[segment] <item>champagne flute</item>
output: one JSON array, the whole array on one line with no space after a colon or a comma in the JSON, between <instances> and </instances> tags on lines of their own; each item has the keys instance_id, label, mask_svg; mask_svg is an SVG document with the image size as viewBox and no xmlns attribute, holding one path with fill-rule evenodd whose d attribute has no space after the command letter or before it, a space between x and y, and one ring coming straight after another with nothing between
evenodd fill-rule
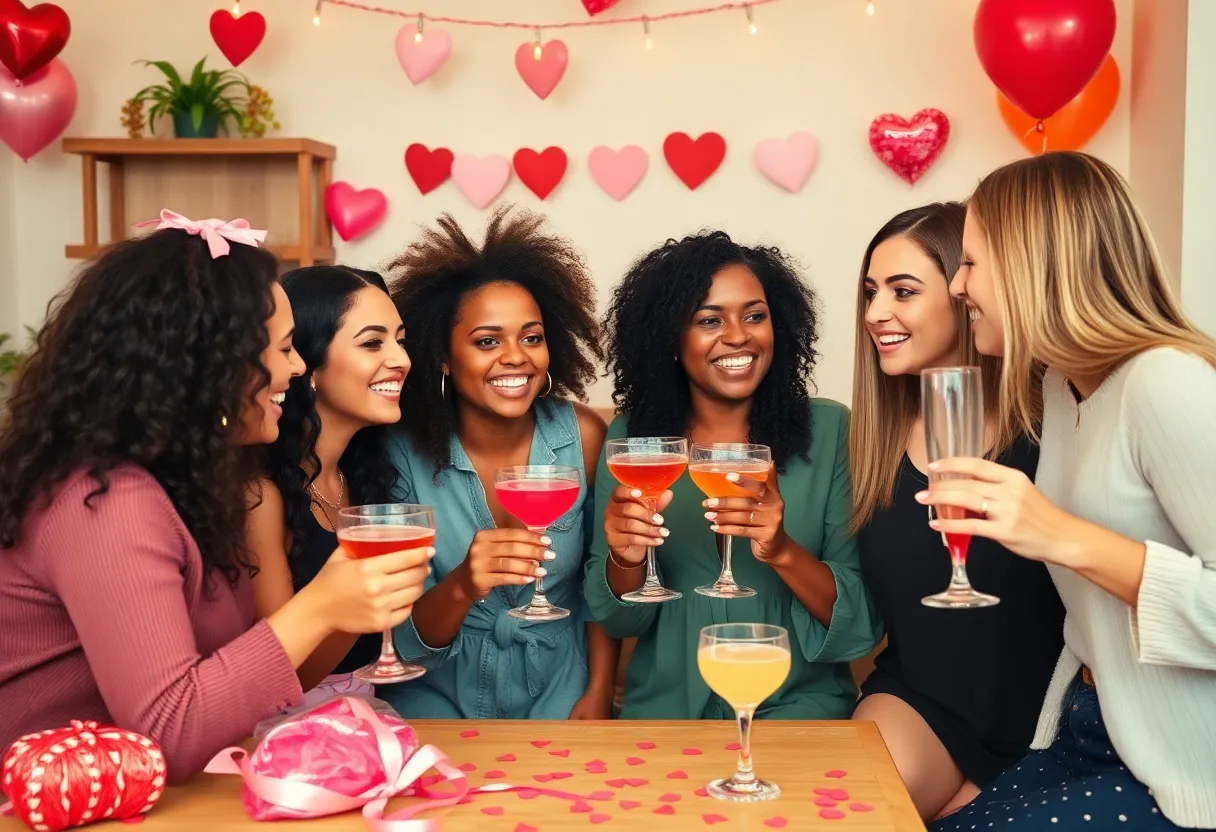
<instances>
[{"instance_id":1,"label":"champagne flute","mask_svg":"<svg viewBox=\"0 0 1216 832\"><path fill-rule=\"evenodd\" d=\"M336 530L339 544L350 558L359 559L412 549L434 546L435 524L433 508L427 506L408 504L379 504L343 508L339 510ZM381 653L377 661L355 671L354 677L377 686L409 681L425 674L425 668L419 665L402 662L395 651L391 629L386 629L382 635Z\"/></svg>"},{"instance_id":2,"label":"champagne flute","mask_svg":"<svg viewBox=\"0 0 1216 832\"><path fill-rule=\"evenodd\" d=\"M985 448L985 420L981 369L977 367L947 367L924 370L921 374L921 406L929 463L949 458L962 457L982 458ZM952 567L949 586L944 592L922 598L923 605L936 608L961 609L989 607L999 603L999 598L972 589L966 570L966 561L970 538L969 534L943 533L943 542L950 554ZM952 506L940 506L937 515L943 519L961 519L970 515L965 509ZM930 489L945 481L960 476L930 473Z\"/></svg>"},{"instance_id":3,"label":"champagne flute","mask_svg":"<svg viewBox=\"0 0 1216 832\"><path fill-rule=\"evenodd\" d=\"M552 524L574 506L580 490L580 473L576 467L556 465L523 465L501 468L496 472L495 493L504 510L522 523L531 531L544 534ZM569 617L570 611L549 602L543 590L543 575L535 579L533 595L527 604L507 611L509 616L528 621L554 621Z\"/></svg>"},{"instance_id":4,"label":"champagne flute","mask_svg":"<svg viewBox=\"0 0 1216 832\"><path fill-rule=\"evenodd\" d=\"M698 667L707 685L735 709L738 723L740 748L735 776L713 781L706 786L707 792L717 799L734 802L755 802L776 798L782 792L777 784L755 778L750 747L751 728L756 708L785 682L791 666L790 644L787 629L767 624L731 623L707 626L701 629L698 647Z\"/></svg>"},{"instance_id":5,"label":"champagne flute","mask_svg":"<svg viewBox=\"0 0 1216 832\"><path fill-rule=\"evenodd\" d=\"M688 464L688 444L686 439L678 437L631 437L608 440L606 449L608 469L614 478L624 486L641 491L649 511L656 512L658 497L680 478ZM653 546L646 549L646 578L641 588L621 595L623 601L638 603L658 603L682 598L682 593L664 587L658 579Z\"/></svg>"},{"instance_id":6,"label":"champagne flute","mask_svg":"<svg viewBox=\"0 0 1216 832\"><path fill-rule=\"evenodd\" d=\"M709 498L750 497L755 496L755 490L727 479L727 474L734 473L744 479L763 484L772 473L771 448L763 445L735 443L695 443L692 449L689 466L690 478ZM720 575L714 583L696 587L695 592L710 597L728 599L750 597L757 594L755 590L735 583L732 568L732 536L718 534L718 541L721 569Z\"/></svg>"}]
</instances>

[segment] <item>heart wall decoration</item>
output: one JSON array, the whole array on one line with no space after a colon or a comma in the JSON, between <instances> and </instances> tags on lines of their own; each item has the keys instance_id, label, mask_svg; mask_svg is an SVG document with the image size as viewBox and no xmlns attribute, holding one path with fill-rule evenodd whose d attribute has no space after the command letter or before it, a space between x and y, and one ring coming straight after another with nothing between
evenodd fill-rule
<instances>
[{"instance_id":1,"label":"heart wall decoration","mask_svg":"<svg viewBox=\"0 0 1216 832\"><path fill-rule=\"evenodd\" d=\"M753 160L758 170L773 183L791 193L798 193L810 177L818 158L818 142L811 133L803 131L794 133L783 139L779 138L764 139L755 146Z\"/></svg>"},{"instance_id":2,"label":"heart wall decoration","mask_svg":"<svg viewBox=\"0 0 1216 832\"><path fill-rule=\"evenodd\" d=\"M648 167L648 155L644 149L636 145L628 145L617 151L607 146L597 146L590 153L588 159L588 168L595 182L604 192L617 201L621 201L632 192L646 174Z\"/></svg>"},{"instance_id":3,"label":"heart wall decoration","mask_svg":"<svg viewBox=\"0 0 1216 832\"><path fill-rule=\"evenodd\" d=\"M582 0L582 4L590 16L594 16L616 5L620 0Z\"/></svg>"},{"instance_id":4,"label":"heart wall decoration","mask_svg":"<svg viewBox=\"0 0 1216 832\"><path fill-rule=\"evenodd\" d=\"M395 39L395 51L400 64L407 77L413 85L417 86L430 77L441 68L450 56L452 45L452 38L446 31L429 29L424 34L421 26L406 24L398 32Z\"/></svg>"},{"instance_id":5,"label":"heart wall decoration","mask_svg":"<svg viewBox=\"0 0 1216 832\"><path fill-rule=\"evenodd\" d=\"M373 188L358 190L344 180L333 183L326 188L324 195L324 204L327 216L342 240L349 241L364 237L376 228L385 217L388 205L385 195L377 189Z\"/></svg>"},{"instance_id":6,"label":"heart wall decoration","mask_svg":"<svg viewBox=\"0 0 1216 832\"><path fill-rule=\"evenodd\" d=\"M874 154L889 168L910 185L915 184L939 158L947 143L950 133L950 124L946 114L931 107L916 112L909 120L895 114L884 114L873 120L869 129L869 143Z\"/></svg>"},{"instance_id":7,"label":"heart wall decoration","mask_svg":"<svg viewBox=\"0 0 1216 832\"><path fill-rule=\"evenodd\" d=\"M561 40L550 40L542 45L538 42L520 44L515 53L515 66L518 73L525 83L541 100L545 100L554 90L564 75L568 65L569 55L566 45Z\"/></svg>"},{"instance_id":8,"label":"heart wall decoration","mask_svg":"<svg viewBox=\"0 0 1216 832\"><path fill-rule=\"evenodd\" d=\"M485 209L499 196L509 180L511 173L511 162L504 156L495 154L485 157L479 157L469 154L457 155L452 163L451 176L458 188L476 208Z\"/></svg>"},{"instance_id":9,"label":"heart wall decoration","mask_svg":"<svg viewBox=\"0 0 1216 832\"><path fill-rule=\"evenodd\" d=\"M568 157L560 147L552 146L539 153L529 148L522 148L515 153L513 159L514 170L520 181L540 199L545 200L553 191L565 175L568 164Z\"/></svg>"},{"instance_id":10,"label":"heart wall decoration","mask_svg":"<svg viewBox=\"0 0 1216 832\"><path fill-rule=\"evenodd\" d=\"M430 150L424 145L415 142L406 149L404 159L407 170L422 195L429 193L437 188L451 177L454 155L450 149L440 147Z\"/></svg>"},{"instance_id":11,"label":"heart wall decoration","mask_svg":"<svg viewBox=\"0 0 1216 832\"><path fill-rule=\"evenodd\" d=\"M222 53L234 67L238 66L253 54L260 45L266 33L266 20L259 12L250 12L234 15L226 8L214 12L210 19L210 31L214 41Z\"/></svg>"},{"instance_id":12,"label":"heart wall decoration","mask_svg":"<svg viewBox=\"0 0 1216 832\"><path fill-rule=\"evenodd\" d=\"M674 132L667 136L663 145L664 156L670 168L683 183L691 190L695 190L717 171L725 157L726 143L723 137L715 132L706 132L694 140L684 132Z\"/></svg>"},{"instance_id":13,"label":"heart wall decoration","mask_svg":"<svg viewBox=\"0 0 1216 832\"><path fill-rule=\"evenodd\" d=\"M42 3L29 8L17 0L0 0L0 62L17 81L21 81L49 65L60 53L66 44L71 31L70 20L65 11L52 3Z\"/></svg>"},{"instance_id":14,"label":"heart wall decoration","mask_svg":"<svg viewBox=\"0 0 1216 832\"><path fill-rule=\"evenodd\" d=\"M77 85L67 66L60 59L54 59L48 64L20 81L0 66L0 139L23 160L27 161L57 139L69 125L76 111L78 96Z\"/></svg>"}]
</instances>

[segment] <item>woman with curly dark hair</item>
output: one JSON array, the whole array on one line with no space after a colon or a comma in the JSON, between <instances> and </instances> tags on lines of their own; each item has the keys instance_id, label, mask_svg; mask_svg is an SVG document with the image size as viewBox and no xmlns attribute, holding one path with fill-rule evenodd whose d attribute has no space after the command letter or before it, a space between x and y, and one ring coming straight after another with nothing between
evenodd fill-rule
<instances>
[{"instance_id":1,"label":"woman with curly dark hair","mask_svg":"<svg viewBox=\"0 0 1216 832\"><path fill-rule=\"evenodd\" d=\"M720 230L668 241L639 260L616 288L606 318L608 362L614 377L614 398L622 414L610 426L607 437L679 436L698 443L755 443L770 446L775 471L747 497L703 498L686 473L658 502L659 514L644 504L641 492L618 486L601 458L595 505L604 507L586 568L585 595L594 618L614 637L639 639L627 673L623 718L734 719L734 708L712 693L699 673L694 645L700 627L725 620L776 624L788 629L794 650L788 680L760 707L758 717L805 719L846 718L857 696L847 661L865 655L877 641L881 627L861 580L856 543L850 532L851 490L848 457L848 409L833 401L809 397L818 328L815 296L788 258L775 248L741 246ZM715 583L721 564L716 546L726 535L749 540L750 547L735 546L733 570L740 584L756 589L755 595L722 599L698 594L696 587ZM684 596L669 603L629 603L620 597L643 586L646 547L655 547L663 584Z\"/></svg>"},{"instance_id":2,"label":"woman with curly dark hair","mask_svg":"<svg viewBox=\"0 0 1216 832\"><path fill-rule=\"evenodd\" d=\"M412 622L397 628L396 643L401 656L420 658L429 669L426 677L381 693L407 716L435 718L610 718L619 645L594 624L588 624L579 584L588 540L594 470L606 426L593 410L566 397L582 398L601 354L594 312L594 288L580 255L568 242L545 231L542 216L502 209L493 214L480 247L446 214L395 261L392 294L406 326L406 344L415 364L404 385L402 431L394 456L409 501L433 505L440 528L433 574ZM494 489L497 469L524 464L572 466L585 473L576 503L542 535L524 528L503 510ZM540 623L513 618L508 611L533 597L529 584L543 575L545 596L574 613L565 619Z\"/></svg>"},{"instance_id":3,"label":"woman with curly dark hair","mask_svg":"<svg viewBox=\"0 0 1216 832\"><path fill-rule=\"evenodd\" d=\"M404 327L379 273L337 265L299 268L286 274L281 280L295 316L294 344L305 365L304 374L292 381L284 403L278 439L268 448L267 460L250 515L248 542L260 569L254 581L258 617L268 617L311 582L338 548L336 519L343 506L391 503L397 474L387 453L387 426L399 421L401 387L411 364L404 348ZM381 647L380 636L341 633L331 636L298 670L308 703L336 693L371 692L371 686L352 678L352 672L377 660Z\"/></svg>"},{"instance_id":4,"label":"woman with curly dark hair","mask_svg":"<svg viewBox=\"0 0 1216 832\"><path fill-rule=\"evenodd\" d=\"M163 747L170 781L184 781L199 771L216 752L249 736L257 722L302 698L296 668L334 632L372 632L404 620L421 590L426 558L418 552L387 555L367 563L333 557L311 584L265 620L256 619L250 582L255 563L243 542L250 446L275 441L284 393L303 367L292 345L293 318L272 255L256 246L263 235L242 222L193 221L165 211L158 231L109 246L56 301L14 390L0 438L0 748L26 733L63 726L74 718L112 724L149 736Z\"/></svg>"}]
</instances>

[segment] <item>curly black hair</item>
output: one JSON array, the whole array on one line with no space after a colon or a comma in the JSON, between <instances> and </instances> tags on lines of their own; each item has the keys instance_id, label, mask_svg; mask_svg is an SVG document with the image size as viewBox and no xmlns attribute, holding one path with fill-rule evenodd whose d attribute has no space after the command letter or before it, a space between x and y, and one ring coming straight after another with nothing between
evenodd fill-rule
<instances>
[{"instance_id":1,"label":"curly black hair","mask_svg":"<svg viewBox=\"0 0 1216 832\"><path fill-rule=\"evenodd\" d=\"M314 372L325 364L329 347L353 305L358 290L370 286L388 293L387 285L377 272L336 265L298 268L287 273L280 279L291 303L295 321L293 344L306 365L306 374L291 380L279 422L280 436L267 450L264 474L280 489L285 511L285 522L291 537L291 559L302 552L311 527L311 499L307 488L322 471L315 449L321 426L310 381ZM337 464L348 484L351 505L392 503L398 475L386 448L388 426L368 426L355 433Z\"/></svg>"},{"instance_id":2,"label":"curly black hair","mask_svg":"<svg viewBox=\"0 0 1216 832\"><path fill-rule=\"evenodd\" d=\"M243 542L247 508L242 486L251 472L250 454L233 443L230 428L271 378L260 357L270 343L266 322L273 315L277 262L267 250L235 244L228 255L213 259L205 242L180 230L168 229L110 245L52 302L34 351L15 385L0 432L0 548L17 546L27 513L46 504L57 486L77 470L85 469L97 484L84 503L108 490L108 474L121 465L136 465L148 471L163 487L196 542L208 573L218 570L231 584L257 571Z\"/></svg>"},{"instance_id":3,"label":"curly black hair","mask_svg":"<svg viewBox=\"0 0 1216 832\"><path fill-rule=\"evenodd\" d=\"M402 425L434 463L436 472L450 462L450 439L456 430L455 396L441 397L440 381L459 304L466 294L493 283L516 283L531 294L541 311L550 360L551 393L585 399L585 387L596 378L596 362L603 358L595 312L595 289L581 254L567 241L543 230L544 216L522 211L511 215L511 206L502 206L492 215L480 250L449 214L439 217L438 228L429 228L387 267L392 271L391 294L406 326L406 346L413 363L402 392Z\"/></svg>"},{"instance_id":4,"label":"curly black hair","mask_svg":"<svg viewBox=\"0 0 1216 832\"><path fill-rule=\"evenodd\" d=\"M678 240L670 239L638 260L614 290L604 321L609 374L614 378L613 398L619 410L628 415L631 436L682 436L690 429L691 407L689 381L681 363L670 358L679 355L681 339L710 290L714 275L728 266L741 265L753 272L765 290L774 332L773 362L757 389L749 416L749 441L770 446L778 471L793 455L808 459L811 430L809 399L817 353L819 301L790 258L775 247L747 247L734 242L724 231L704 231Z\"/></svg>"}]
</instances>

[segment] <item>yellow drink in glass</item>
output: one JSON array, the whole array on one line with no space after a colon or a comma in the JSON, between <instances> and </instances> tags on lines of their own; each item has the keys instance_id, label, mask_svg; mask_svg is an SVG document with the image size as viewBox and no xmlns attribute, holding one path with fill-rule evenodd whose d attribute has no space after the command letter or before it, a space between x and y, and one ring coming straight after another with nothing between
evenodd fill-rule
<instances>
[{"instance_id":1,"label":"yellow drink in glass","mask_svg":"<svg viewBox=\"0 0 1216 832\"><path fill-rule=\"evenodd\" d=\"M790 651L773 644L759 643L717 643L700 648L698 652L698 665L702 676L712 690L737 709L755 708L778 689L788 676L791 663Z\"/></svg>"}]
</instances>

